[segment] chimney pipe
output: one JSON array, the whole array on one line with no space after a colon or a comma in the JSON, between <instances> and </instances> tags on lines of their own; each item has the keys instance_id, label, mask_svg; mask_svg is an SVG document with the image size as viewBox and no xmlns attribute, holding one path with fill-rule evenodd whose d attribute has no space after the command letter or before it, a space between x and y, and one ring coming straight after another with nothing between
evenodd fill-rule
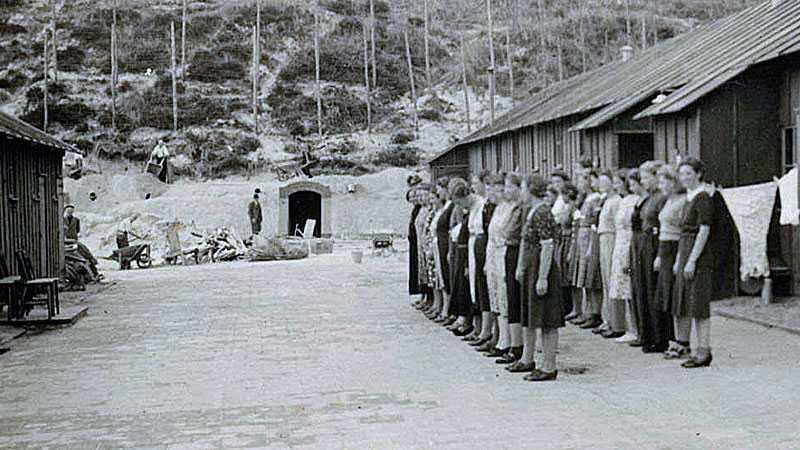
<instances>
[{"instance_id":1,"label":"chimney pipe","mask_svg":"<svg viewBox=\"0 0 800 450\"><path fill-rule=\"evenodd\" d=\"M622 59L623 63L628 61L632 58L634 49L630 46L626 45L621 48Z\"/></svg>"},{"instance_id":2,"label":"chimney pipe","mask_svg":"<svg viewBox=\"0 0 800 450\"><path fill-rule=\"evenodd\" d=\"M782 0L772 0L771 4L773 8L775 8L779 6Z\"/></svg>"}]
</instances>

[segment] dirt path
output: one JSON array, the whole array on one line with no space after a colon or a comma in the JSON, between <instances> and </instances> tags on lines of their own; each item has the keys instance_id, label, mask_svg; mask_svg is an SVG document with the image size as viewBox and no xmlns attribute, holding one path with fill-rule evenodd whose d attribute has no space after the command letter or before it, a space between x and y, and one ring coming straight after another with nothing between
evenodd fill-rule
<instances>
[{"instance_id":1,"label":"dirt path","mask_svg":"<svg viewBox=\"0 0 800 450\"><path fill-rule=\"evenodd\" d=\"M0 448L286 448L290 447L337 448L783 448L796 445L800 340L794 336L727 319L714 318L715 363L712 369L688 372L671 363L569 328L563 333L559 382L535 386L507 373L407 306L404 255L353 265L345 248L335 254L304 261L254 264L242 263L170 268L108 274L119 283L90 303L90 315L73 327L15 340L11 351L0 358Z\"/></svg>"}]
</instances>

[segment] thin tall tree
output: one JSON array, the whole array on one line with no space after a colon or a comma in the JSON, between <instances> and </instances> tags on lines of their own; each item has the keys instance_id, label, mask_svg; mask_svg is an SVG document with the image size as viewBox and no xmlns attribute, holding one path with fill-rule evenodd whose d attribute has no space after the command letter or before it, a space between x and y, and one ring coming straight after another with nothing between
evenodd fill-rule
<instances>
[{"instance_id":1,"label":"thin tall tree","mask_svg":"<svg viewBox=\"0 0 800 450\"><path fill-rule=\"evenodd\" d=\"M371 93L369 71L369 30L368 32L369 24L366 20L362 28L363 28L363 46L364 78L366 93L367 119L367 131L368 135L371 135L372 122Z\"/></svg>"},{"instance_id":2,"label":"thin tall tree","mask_svg":"<svg viewBox=\"0 0 800 450\"><path fill-rule=\"evenodd\" d=\"M176 51L175 28L174 22L171 22L170 30L171 52L171 67L172 89L173 124L173 131L177 133L178 125L178 108L176 68Z\"/></svg>"},{"instance_id":3,"label":"thin tall tree","mask_svg":"<svg viewBox=\"0 0 800 450\"><path fill-rule=\"evenodd\" d=\"M372 82L373 88L377 89L377 75L376 52L376 22L374 0L370 0L369 6L370 8L370 28L371 50L372 78Z\"/></svg>"},{"instance_id":4,"label":"thin tall tree","mask_svg":"<svg viewBox=\"0 0 800 450\"><path fill-rule=\"evenodd\" d=\"M185 78L186 64L186 43L188 12L187 4L187 0L183 0L182 5L181 32L181 59L180 64L181 72L181 76Z\"/></svg>"},{"instance_id":5,"label":"thin tall tree","mask_svg":"<svg viewBox=\"0 0 800 450\"><path fill-rule=\"evenodd\" d=\"M404 40L406 53L406 57L408 68L412 101L413 107L413 119L415 131L419 131L418 121L417 100L414 75L411 54L407 30L404 30Z\"/></svg>"},{"instance_id":6,"label":"thin tall tree","mask_svg":"<svg viewBox=\"0 0 800 450\"><path fill-rule=\"evenodd\" d=\"M509 94L513 105L514 102L515 90L514 82L513 59L513 54L511 44L510 30L507 29L506 34L506 54L507 66L509 81Z\"/></svg>"},{"instance_id":7,"label":"thin tall tree","mask_svg":"<svg viewBox=\"0 0 800 450\"><path fill-rule=\"evenodd\" d=\"M113 19L111 29L111 72L110 83L111 97L112 129L116 131L116 58L116 20Z\"/></svg>"},{"instance_id":8,"label":"thin tall tree","mask_svg":"<svg viewBox=\"0 0 800 450\"><path fill-rule=\"evenodd\" d=\"M490 123L494 123L495 117L495 58L493 36L492 0L486 0L488 23L489 53L490 51L490 64L488 72L489 78L490 113Z\"/></svg>"},{"instance_id":9,"label":"thin tall tree","mask_svg":"<svg viewBox=\"0 0 800 450\"><path fill-rule=\"evenodd\" d=\"M258 40L257 26L254 26L252 33L252 99L252 110L253 114L254 130L257 135L259 132L259 120L258 99L259 69L259 64L260 58Z\"/></svg>"},{"instance_id":10,"label":"thin tall tree","mask_svg":"<svg viewBox=\"0 0 800 450\"><path fill-rule=\"evenodd\" d=\"M464 36L463 32L460 35L461 56L462 60L461 62L462 70L462 78L464 95L465 107L465 116L467 127L467 131L471 132L470 104L469 99L469 93L467 73L467 61Z\"/></svg>"},{"instance_id":11,"label":"thin tall tree","mask_svg":"<svg viewBox=\"0 0 800 450\"><path fill-rule=\"evenodd\" d=\"M323 134L322 111L321 89L320 82L320 53L319 42L320 26L318 6L317 4L314 11L315 28L314 29L314 42L315 64L315 95L317 107L317 114L318 136L321 138Z\"/></svg>"},{"instance_id":12,"label":"thin tall tree","mask_svg":"<svg viewBox=\"0 0 800 450\"><path fill-rule=\"evenodd\" d=\"M51 0L51 20L52 42L52 60L54 82L58 82L58 73L57 50L58 43L57 38L57 0Z\"/></svg>"},{"instance_id":13,"label":"thin tall tree","mask_svg":"<svg viewBox=\"0 0 800 450\"><path fill-rule=\"evenodd\" d=\"M48 125L48 70L49 60L48 50L49 43L48 36L49 30L45 27L44 35L43 54L43 131L47 131Z\"/></svg>"},{"instance_id":14,"label":"thin tall tree","mask_svg":"<svg viewBox=\"0 0 800 450\"><path fill-rule=\"evenodd\" d=\"M429 21L430 21L429 0L424 0L424 42L425 60L426 82L426 89L430 92L432 88L431 73L431 67L429 45L429 30L430 26Z\"/></svg>"}]
</instances>

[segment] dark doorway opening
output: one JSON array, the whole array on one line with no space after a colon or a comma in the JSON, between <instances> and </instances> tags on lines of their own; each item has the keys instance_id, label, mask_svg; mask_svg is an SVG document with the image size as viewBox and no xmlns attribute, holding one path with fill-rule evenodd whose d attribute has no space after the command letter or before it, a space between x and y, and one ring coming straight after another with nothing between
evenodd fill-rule
<instances>
[{"instance_id":1,"label":"dark doorway opening","mask_svg":"<svg viewBox=\"0 0 800 450\"><path fill-rule=\"evenodd\" d=\"M321 220L321 212L322 198L320 194L309 191L300 191L289 195L289 209L288 232L290 236L297 235L296 231L303 232L307 220L315 220L314 237L321 237L321 231L322 227Z\"/></svg>"},{"instance_id":2,"label":"dark doorway opening","mask_svg":"<svg viewBox=\"0 0 800 450\"><path fill-rule=\"evenodd\" d=\"M654 135L651 133L623 133L618 134L619 150L619 168L636 168L646 161L653 160L655 156L654 149Z\"/></svg>"}]
</instances>

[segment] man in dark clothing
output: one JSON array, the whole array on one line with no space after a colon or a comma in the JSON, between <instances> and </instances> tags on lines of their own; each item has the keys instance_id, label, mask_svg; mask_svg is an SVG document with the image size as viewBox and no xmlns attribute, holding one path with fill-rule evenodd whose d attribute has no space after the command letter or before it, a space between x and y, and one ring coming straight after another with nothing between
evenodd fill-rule
<instances>
[{"instance_id":1,"label":"man in dark clothing","mask_svg":"<svg viewBox=\"0 0 800 450\"><path fill-rule=\"evenodd\" d=\"M65 208L64 224L65 232L65 238L68 240L77 240L80 233L80 220L74 216L74 205L67 205Z\"/></svg>"},{"instance_id":2,"label":"man in dark clothing","mask_svg":"<svg viewBox=\"0 0 800 450\"><path fill-rule=\"evenodd\" d=\"M254 193L253 199L248 206L248 213L252 229L252 234L255 235L260 234L262 223L262 212L258 193Z\"/></svg>"},{"instance_id":3,"label":"man in dark clothing","mask_svg":"<svg viewBox=\"0 0 800 450\"><path fill-rule=\"evenodd\" d=\"M79 255L85 259L88 263L94 278L99 280L100 276L97 266L98 262L89 249L84 244L79 241L80 227L80 220L74 216L74 205L68 205L65 207L64 224L64 236L66 241L72 241L77 244L77 251Z\"/></svg>"}]
</instances>

